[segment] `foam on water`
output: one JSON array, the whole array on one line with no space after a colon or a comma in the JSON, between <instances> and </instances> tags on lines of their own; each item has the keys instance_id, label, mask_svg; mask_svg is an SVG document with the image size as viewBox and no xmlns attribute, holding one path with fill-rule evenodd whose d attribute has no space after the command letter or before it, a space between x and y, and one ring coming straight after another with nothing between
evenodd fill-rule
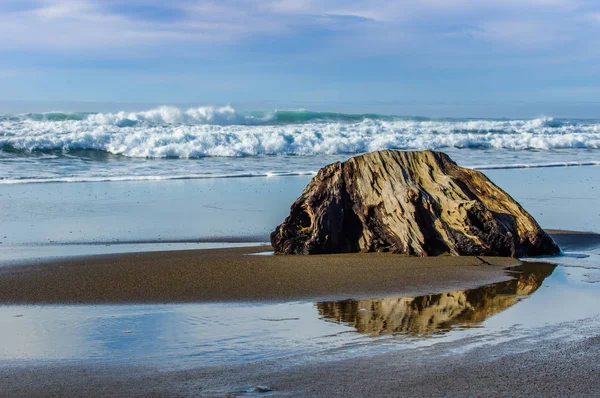
<instances>
[{"instance_id":1,"label":"foam on water","mask_svg":"<svg viewBox=\"0 0 600 398\"><path fill-rule=\"evenodd\" d=\"M159 181L182 180L191 180L221 178L242 178L265 177L307 176L316 175L317 173L313 171L301 171L297 172L282 172L250 173L216 174L199 174L177 175L152 175L142 176L131 175L95 177L76 177L38 178L4 179L0 178L0 184L20 184L43 183L64 183L87 182L108 182L131 181Z\"/></svg>"},{"instance_id":2,"label":"foam on water","mask_svg":"<svg viewBox=\"0 0 600 398\"><path fill-rule=\"evenodd\" d=\"M163 175L129 175L107 176L87 176L53 177L21 178L13 179L0 177L0 185L43 183L72 183L95 182L114 182L137 181L161 181L184 180L194 180L222 178L260 178L302 176L315 176L317 171L302 171L276 172L271 171L263 172L241 173L199 174ZM484 165L475 165L470 167L476 170L530 169L539 168L600 166L600 161L590 161L588 162L562 162L542 164Z\"/></svg>"},{"instance_id":3,"label":"foam on water","mask_svg":"<svg viewBox=\"0 0 600 398\"><path fill-rule=\"evenodd\" d=\"M581 162L575 161L568 161L566 162L543 163L535 164L509 164L487 165L478 165L470 166L474 169L481 170L491 170L514 169L542 168L567 167L597 166L600 166L600 161L585 161Z\"/></svg>"},{"instance_id":4,"label":"foam on water","mask_svg":"<svg viewBox=\"0 0 600 398\"><path fill-rule=\"evenodd\" d=\"M397 118L373 115L349 115L300 111L296 112L250 113L239 113L230 107L215 108L205 107L182 110L172 107L161 107L147 111L132 113L122 112L105 114L101 113L77 116L65 114L61 118L55 113L42 118L32 115L15 118L5 117L0 123L0 147L9 152L28 151L49 151L96 150L130 157L153 158L193 158L217 156L232 157L266 155L301 155L357 153L390 148L401 149L487 148L519 150L543 150L573 148L600 149L600 123L585 121L558 121L547 118L528 120L455 120L449 119L433 120L418 118ZM284 117L284 123L274 124L279 115Z\"/></svg>"},{"instance_id":5,"label":"foam on water","mask_svg":"<svg viewBox=\"0 0 600 398\"><path fill-rule=\"evenodd\" d=\"M88 115L86 121L96 124L105 125L112 125L123 127L144 123L161 124L179 124L198 125L211 124L215 125L250 124L264 124L269 122L274 119L274 114L270 114L266 113L258 115L246 114L246 115L238 113L231 106L217 107L201 107L184 110L175 107L163 106L147 111L135 112L101 113Z\"/></svg>"},{"instance_id":6,"label":"foam on water","mask_svg":"<svg viewBox=\"0 0 600 398\"><path fill-rule=\"evenodd\" d=\"M170 179L245 176L308 173L332 160L342 160L353 154L385 149L419 150L434 149L449 152L462 152L457 160L462 164L482 169L562 166L569 165L597 165L600 146L600 121L555 119L544 117L530 120L478 119L436 119L368 114L348 114L306 111L239 112L229 106L182 109L166 106L139 112L93 113L73 113L57 112L0 116L0 179L3 183L50 181L62 182ZM203 164L202 171L189 172L187 164L168 170L139 170L139 164L123 166L124 159L209 159L233 159L227 162L215 161L215 165ZM112 162L108 172L97 164L107 160L107 156L116 156L122 163ZM487 151L482 163L464 151ZM300 157L309 160L293 162L289 157ZM48 166L60 172L47 175ZM514 162L511 153L518 153L519 162ZM242 159L261 158L257 162ZM292 163L298 163L299 167L287 167ZM470 161L462 162L461 156ZM62 169L68 159L68 167Z\"/></svg>"}]
</instances>

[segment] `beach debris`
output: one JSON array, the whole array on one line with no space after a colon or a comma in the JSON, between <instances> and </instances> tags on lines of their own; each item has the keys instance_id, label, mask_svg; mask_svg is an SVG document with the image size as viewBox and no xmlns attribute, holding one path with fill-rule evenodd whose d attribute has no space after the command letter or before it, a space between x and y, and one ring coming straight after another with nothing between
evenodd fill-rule
<instances>
[{"instance_id":1,"label":"beach debris","mask_svg":"<svg viewBox=\"0 0 600 398\"><path fill-rule=\"evenodd\" d=\"M292 204L289 216L271 233L271 242L276 254L316 254L362 252L389 252L420 256L442 255L531 256L559 254L560 250L553 240L517 202L480 172L459 166L442 152L428 151L411 152L391 150L384 150L358 156L323 167L307 186L300 197Z\"/></svg>"},{"instance_id":2,"label":"beach debris","mask_svg":"<svg viewBox=\"0 0 600 398\"><path fill-rule=\"evenodd\" d=\"M263 321L274 322L293 321L300 320L300 318L296 317L292 317L294 318L258 318Z\"/></svg>"},{"instance_id":3,"label":"beach debris","mask_svg":"<svg viewBox=\"0 0 600 398\"><path fill-rule=\"evenodd\" d=\"M274 391L270 388L265 386L255 386L254 388L253 386L250 392L259 393L264 393Z\"/></svg>"},{"instance_id":4,"label":"beach debris","mask_svg":"<svg viewBox=\"0 0 600 398\"><path fill-rule=\"evenodd\" d=\"M232 392L227 395L232 397L239 396L251 396L272 395L273 391L270 387L264 386L252 386L250 387L245 387Z\"/></svg>"}]
</instances>

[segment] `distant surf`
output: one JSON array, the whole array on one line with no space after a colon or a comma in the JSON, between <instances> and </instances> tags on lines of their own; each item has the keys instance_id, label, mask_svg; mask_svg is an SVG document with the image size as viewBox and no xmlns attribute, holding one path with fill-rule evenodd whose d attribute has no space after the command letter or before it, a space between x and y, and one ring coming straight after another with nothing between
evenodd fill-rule
<instances>
[{"instance_id":1,"label":"distant surf","mask_svg":"<svg viewBox=\"0 0 600 398\"><path fill-rule=\"evenodd\" d=\"M100 151L129 157L160 158L240 157L244 156L277 155L351 154L383 149L403 149L410 150L456 148L528 150L544 150L574 148L600 149L600 122L590 121L558 120L547 118L527 120L435 119L368 114L347 114L309 111L237 112L231 107L204 107L182 110L172 107L160 107L142 112L94 113L53 113L4 116L0 121L0 149L6 153L35 152L49 153L59 151L65 153L78 150Z\"/></svg>"},{"instance_id":2,"label":"distant surf","mask_svg":"<svg viewBox=\"0 0 600 398\"><path fill-rule=\"evenodd\" d=\"M330 161L343 160L351 155L383 149L416 150L430 149L446 151L461 164L482 169L541 167L577 165L597 165L600 152L600 120L557 119L546 117L531 119L462 119L383 115L366 113L351 114L302 110L284 110L240 112L231 107L201 107L185 109L164 106L140 112L89 113L49 112L0 116L0 183L154 180L267 176L270 172L276 175L293 175L312 172ZM200 163L152 162L155 160L204 160Z\"/></svg>"},{"instance_id":3,"label":"distant surf","mask_svg":"<svg viewBox=\"0 0 600 398\"><path fill-rule=\"evenodd\" d=\"M216 107L209 106L185 109L169 106L162 106L145 111L135 112L122 111L111 113L102 113L86 112L72 113L59 111L40 113L26 113L15 115L1 115L0 119L13 121L28 120L43 122L52 121L56 122L67 121L84 121L92 123L125 127L137 124L157 124L161 125L170 124L199 125L271 125L294 124L314 122L358 122L367 118L372 119L392 120L399 117L374 114L350 114L331 112L320 112L305 110L283 110L239 112L230 106ZM413 119L430 120L427 118L415 118Z\"/></svg>"}]
</instances>

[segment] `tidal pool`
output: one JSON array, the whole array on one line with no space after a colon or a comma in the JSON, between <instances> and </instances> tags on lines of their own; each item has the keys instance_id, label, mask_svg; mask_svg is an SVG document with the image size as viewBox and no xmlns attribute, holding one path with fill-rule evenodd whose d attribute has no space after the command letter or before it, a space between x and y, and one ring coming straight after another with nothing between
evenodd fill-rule
<instances>
[{"instance_id":1,"label":"tidal pool","mask_svg":"<svg viewBox=\"0 0 600 398\"><path fill-rule=\"evenodd\" d=\"M589 273L600 273L600 255L591 251L585 258L563 257L548 259L549 263L529 262L510 270L515 279L474 289L415 297L393 297L323 302L134 305L0 306L0 360L5 365L33 362L86 362L145 365L157 364L173 368L207 366L254 362L269 359L286 358L286 364L362 355L398 349L409 349L470 337L479 342L490 343L500 335L504 338L516 338L539 328L580 319L597 318L600 313L596 303L600 302L600 285L589 282Z\"/></svg>"}]
</instances>

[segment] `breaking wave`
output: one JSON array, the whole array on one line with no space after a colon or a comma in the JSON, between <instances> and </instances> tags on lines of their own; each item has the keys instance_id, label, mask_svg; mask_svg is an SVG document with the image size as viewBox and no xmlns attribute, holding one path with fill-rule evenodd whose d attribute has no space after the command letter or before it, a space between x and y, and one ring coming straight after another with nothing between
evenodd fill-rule
<instances>
[{"instance_id":1,"label":"breaking wave","mask_svg":"<svg viewBox=\"0 0 600 398\"><path fill-rule=\"evenodd\" d=\"M138 112L123 111L112 113L92 113L88 112L76 113L54 112L21 114L0 116L0 120L17 122L23 120L44 122L79 121L87 122L88 124L111 125L118 127L128 127L136 125L239 125L259 125L290 124L314 122L356 122L367 118L392 120L392 116L372 114L348 114L329 112L319 112L304 110L238 112L231 106L216 107L210 106L182 109L170 106L163 106L152 109Z\"/></svg>"},{"instance_id":2,"label":"breaking wave","mask_svg":"<svg viewBox=\"0 0 600 398\"><path fill-rule=\"evenodd\" d=\"M404 149L409 150L459 148L520 150L600 149L600 122L594 121L544 118L524 120L435 119L364 114L346 114L305 111L238 112L230 106L192 108L185 110L173 107L161 107L141 112L91 113L54 113L0 116L0 153L13 154L89 151L98 151L135 158L172 158L239 157L266 155L314 155L351 154L383 149Z\"/></svg>"}]
</instances>

